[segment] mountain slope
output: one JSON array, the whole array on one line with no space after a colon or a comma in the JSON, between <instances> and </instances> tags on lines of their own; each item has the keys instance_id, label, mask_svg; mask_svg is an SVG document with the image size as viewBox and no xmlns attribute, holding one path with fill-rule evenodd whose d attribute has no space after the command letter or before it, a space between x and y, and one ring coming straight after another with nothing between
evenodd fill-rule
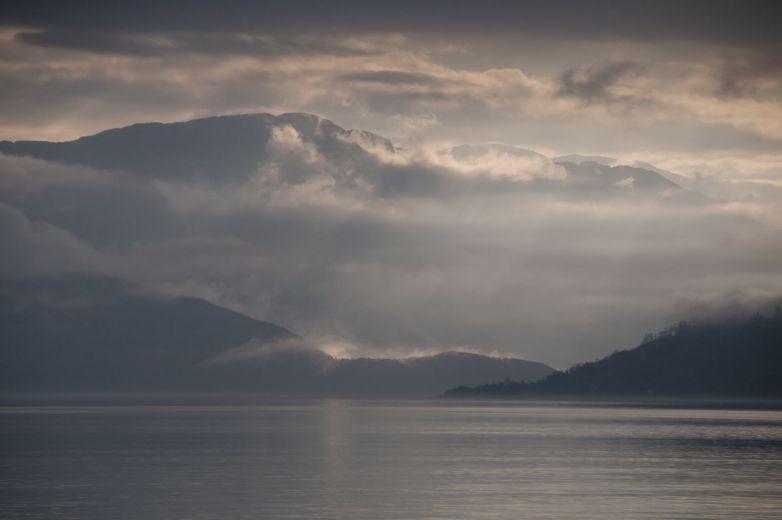
<instances>
[{"instance_id":1,"label":"mountain slope","mask_svg":"<svg viewBox=\"0 0 782 520\"><path fill-rule=\"evenodd\" d=\"M204 361L254 338L267 342L294 339L296 335L276 325L256 320L196 298L170 298L146 292L119 280L90 276L71 276L66 277L3 282L0 296L0 391L34 391L121 390L176 387L192 384L190 371Z\"/></svg>"},{"instance_id":2,"label":"mountain slope","mask_svg":"<svg viewBox=\"0 0 782 520\"><path fill-rule=\"evenodd\" d=\"M632 350L620 351L598 361L577 365L564 372L557 372L536 383L499 383L470 388L464 387L451 390L447 395L456 396L479 395L564 395L671 396L782 396L782 318L777 311L772 317L763 317L759 315L747 322L713 325L691 326L683 323Z\"/></svg>"},{"instance_id":3,"label":"mountain slope","mask_svg":"<svg viewBox=\"0 0 782 520\"><path fill-rule=\"evenodd\" d=\"M534 381L554 372L551 368L541 363L509 358L501 359L481 355L456 352L446 352L439 355L401 359L364 358L352 359L336 359L314 348L295 343L237 349L245 352L239 355L228 355L200 369L201 388L220 391L240 391L283 394L376 397L407 396L435 397L452 386L475 384L490 379L509 379Z\"/></svg>"},{"instance_id":4,"label":"mountain slope","mask_svg":"<svg viewBox=\"0 0 782 520\"><path fill-rule=\"evenodd\" d=\"M438 395L445 389L458 385L477 384L487 380L508 378L516 380L535 381L552 373L553 369L542 363L512 358L495 358L476 354L455 352L447 352L436 355L397 360L389 359L359 359L339 360L326 375L328 391L340 393L348 393L358 390L363 394L398 395Z\"/></svg>"},{"instance_id":5,"label":"mountain slope","mask_svg":"<svg viewBox=\"0 0 782 520\"><path fill-rule=\"evenodd\" d=\"M275 139L291 139L283 130L289 127L295 130L296 137L329 161L347 171L359 170L371 183L380 184L436 182L431 171L419 168L412 180L398 168L372 160L371 149L393 153L396 149L389 140L367 131L347 130L328 120L312 114L289 113L276 116L266 113L211 117L176 123L142 123L106 131L66 142L26 141L0 141L0 153L38 158L43 160L127 173L142 177L173 181L208 179L214 182L242 182L255 174L272 159L273 150L268 144ZM574 190L622 190L643 193L670 193L684 191L680 186L652 167L615 165L615 161L603 157L570 155L552 159L567 171L567 182L549 186ZM475 163L491 153L532 161L537 169L553 163L545 156L528 149L495 143L491 144L457 146L447 150L455 160Z\"/></svg>"},{"instance_id":6,"label":"mountain slope","mask_svg":"<svg viewBox=\"0 0 782 520\"><path fill-rule=\"evenodd\" d=\"M289 126L295 129L303 142L313 144L318 151L332 158L348 155L366 153L354 142L358 140L393 151L393 145L387 140L370 132L345 130L332 122L311 114L291 113L278 116L261 113L213 117L174 123L143 123L106 131L66 142L26 141L0 141L0 153L38 158L44 160L136 174L140 176L179 181L200 178L224 181L241 181L253 174L268 157L267 145L274 129Z\"/></svg>"},{"instance_id":7,"label":"mountain slope","mask_svg":"<svg viewBox=\"0 0 782 520\"><path fill-rule=\"evenodd\" d=\"M570 163L579 164L587 162L594 162L602 165L613 166L617 164L617 159L611 157L595 155L568 154L563 156L552 158L552 161L556 163Z\"/></svg>"},{"instance_id":8,"label":"mountain slope","mask_svg":"<svg viewBox=\"0 0 782 520\"><path fill-rule=\"evenodd\" d=\"M646 169L622 165L612 166L592 161L578 163L562 162L557 163L565 168L568 174L568 180L576 186L587 189L626 188L632 188L643 191L664 192L672 192L681 191L682 188L659 173Z\"/></svg>"},{"instance_id":9,"label":"mountain slope","mask_svg":"<svg viewBox=\"0 0 782 520\"><path fill-rule=\"evenodd\" d=\"M116 279L93 276L70 276L4 282L0 287L0 392L209 391L240 391L285 394L330 395L438 395L452 386L506 378L534 381L553 372L544 364L515 359L498 359L473 354L447 353L429 357L402 359L336 359L306 344L300 337L274 324L260 321L196 298L160 296Z\"/></svg>"}]
</instances>

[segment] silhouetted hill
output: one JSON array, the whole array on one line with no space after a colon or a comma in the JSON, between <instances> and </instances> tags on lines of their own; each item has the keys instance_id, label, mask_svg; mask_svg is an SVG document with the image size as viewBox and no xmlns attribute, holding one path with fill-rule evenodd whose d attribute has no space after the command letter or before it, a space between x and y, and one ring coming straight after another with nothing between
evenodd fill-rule
<instances>
[{"instance_id":1,"label":"silhouetted hill","mask_svg":"<svg viewBox=\"0 0 782 520\"><path fill-rule=\"evenodd\" d=\"M240 391L285 394L335 395L438 395L452 386L506 378L534 381L554 371L544 364L515 359L501 359L473 354L453 353L405 359L336 359L305 343L299 336L271 323L259 321L197 298L164 296L147 291L120 280L95 276L68 276L7 281L0 284L0 392L200 391Z\"/></svg>"},{"instance_id":2,"label":"silhouetted hill","mask_svg":"<svg viewBox=\"0 0 782 520\"><path fill-rule=\"evenodd\" d=\"M398 360L394 359L374 359L368 358L339 360L328 374L328 390L339 393L349 393L359 391L364 394L381 394L438 395L445 389L453 387L453 381L462 381L463 385L478 384L486 380L510 378L518 380L535 381L552 373L553 369L542 363L512 358L497 358L468 353L454 352L447 352L432 356L417 357Z\"/></svg>"},{"instance_id":3,"label":"silhouetted hill","mask_svg":"<svg viewBox=\"0 0 782 520\"><path fill-rule=\"evenodd\" d=\"M345 396L439 396L444 390L460 384L476 384L487 379L513 378L517 380L534 381L553 372L551 368L541 363L510 358L502 359L473 354L450 352L429 356L400 359L367 358L349 359L336 359L314 348L300 343L286 342L278 344L242 347L237 354L229 353L201 370L202 389L221 390L261 391L269 393Z\"/></svg>"},{"instance_id":4,"label":"silhouetted hill","mask_svg":"<svg viewBox=\"0 0 782 520\"><path fill-rule=\"evenodd\" d=\"M756 316L749 321L695 326L683 323L657 336L649 336L643 344L632 350L619 351L600 360L577 365L564 372L556 372L535 383L502 382L486 384L472 388L465 387L455 388L446 393L450 396L528 396L533 395L602 396L782 396L782 318L777 312L770 317Z\"/></svg>"},{"instance_id":5,"label":"silhouetted hill","mask_svg":"<svg viewBox=\"0 0 782 520\"><path fill-rule=\"evenodd\" d=\"M553 158L552 161L556 163L572 163L576 165L587 162L592 162L608 166L613 166L618 162L615 158L603 156L595 155L568 154L566 155Z\"/></svg>"},{"instance_id":6,"label":"silhouetted hill","mask_svg":"<svg viewBox=\"0 0 782 520\"><path fill-rule=\"evenodd\" d=\"M191 370L207 360L254 338L270 341L297 338L294 334L273 324L259 321L200 299L187 297L171 298L143 291L120 280L91 276L70 276L55 278L4 282L0 289L0 391L38 391L164 388L191 384Z\"/></svg>"},{"instance_id":7,"label":"silhouetted hill","mask_svg":"<svg viewBox=\"0 0 782 520\"><path fill-rule=\"evenodd\" d=\"M673 192L682 191L682 188L662 175L651 170L623 165L613 166L593 161L587 161L579 163L563 162L558 163L566 169L569 181L581 188L604 189L609 187L664 192Z\"/></svg>"},{"instance_id":8,"label":"silhouetted hill","mask_svg":"<svg viewBox=\"0 0 782 520\"><path fill-rule=\"evenodd\" d=\"M533 158L547 160L546 156L532 150L516 146L497 143L490 143L488 144L464 144L452 147L449 150L452 156L456 159L460 160L480 158L490 153L496 153L519 157Z\"/></svg>"},{"instance_id":9,"label":"silhouetted hill","mask_svg":"<svg viewBox=\"0 0 782 520\"><path fill-rule=\"evenodd\" d=\"M78 164L100 169L112 170L168 180L186 180L200 177L220 181L241 181L253 174L268 157L267 143L271 138L273 129L290 126L295 129L303 142L313 144L319 152L337 161L341 156L361 155L366 152L354 142L358 140L393 151L391 142L370 132L345 130L332 122L311 114L293 113L278 115L261 113L213 117L174 123L142 123L107 131L66 142L26 141L0 141L0 152L11 155L26 156L68 164Z\"/></svg>"},{"instance_id":10,"label":"silhouetted hill","mask_svg":"<svg viewBox=\"0 0 782 520\"><path fill-rule=\"evenodd\" d=\"M445 188L446 181L427 169L418 168L414 175L378 162L369 150L396 151L391 141L368 131L347 130L328 120L312 114L290 113L279 115L260 113L212 117L173 123L143 123L105 131L68 142L22 141L0 141L0 153L126 173L143 177L177 182L198 179L207 179L214 182L241 182L255 174L272 159L273 149L268 146L277 131L278 138L286 139L283 129L290 127L295 130L296 138L345 171L359 170L380 194L407 193L409 186L431 191ZM671 175L664 175L654 167L615 165L615 160L606 157L570 155L552 160L566 170L567 178L553 182L549 180L528 185L570 192L609 193L620 192L672 196L676 198L692 194L671 180ZM459 161L475 162L492 153L531 160L540 168L550 161L543 155L521 147L494 143L456 146L448 150ZM292 182L296 182L296 172L288 171Z\"/></svg>"}]
</instances>

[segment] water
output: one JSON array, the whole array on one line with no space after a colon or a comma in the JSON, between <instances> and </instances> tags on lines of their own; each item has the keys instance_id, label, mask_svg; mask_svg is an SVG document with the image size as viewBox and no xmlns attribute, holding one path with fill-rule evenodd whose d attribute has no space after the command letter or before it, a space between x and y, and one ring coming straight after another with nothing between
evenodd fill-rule
<instances>
[{"instance_id":1,"label":"water","mask_svg":"<svg viewBox=\"0 0 782 520\"><path fill-rule=\"evenodd\" d=\"M551 403L486 403L324 400L232 405L137 403L45 406L20 403L0 408L0 518L83 519L384 519L761 519L782 518L782 411L768 410L681 409Z\"/></svg>"}]
</instances>

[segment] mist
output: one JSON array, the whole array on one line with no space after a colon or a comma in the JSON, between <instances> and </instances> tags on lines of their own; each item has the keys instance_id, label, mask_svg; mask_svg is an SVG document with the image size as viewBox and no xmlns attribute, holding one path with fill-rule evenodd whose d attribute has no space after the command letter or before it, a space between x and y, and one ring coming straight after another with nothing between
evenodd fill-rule
<instances>
[{"instance_id":1,"label":"mist","mask_svg":"<svg viewBox=\"0 0 782 520\"><path fill-rule=\"evenodd\" d=\"M4 261L4 278L84 272L120 277L173 295L192 295L289 328L338 356L404 356L414 352L435 353L450 350L513 355L562 367L637 343L644 334L679 320L683 302L720 298L737 290L757 299L780 293L779 191L759 184L754 198L710 178L667 177L647 169L568 162L512 145L488 144L444 148L427 145L401 148L373 133L348 131L320 117L295 115L214 118L165 129L150 125L106 135L128 149L105 157L78 151L93 144L83 140L67 148L18 149L8 145L2 163L3 239L10 254ZM202 141L216 131L236 137L182 158L177 147ZM146 138L157 142L156 162L172 168L148 168L142 144ZM19 150L50 157L49 161L9 155Z\"/></svg>"}]
</instances>

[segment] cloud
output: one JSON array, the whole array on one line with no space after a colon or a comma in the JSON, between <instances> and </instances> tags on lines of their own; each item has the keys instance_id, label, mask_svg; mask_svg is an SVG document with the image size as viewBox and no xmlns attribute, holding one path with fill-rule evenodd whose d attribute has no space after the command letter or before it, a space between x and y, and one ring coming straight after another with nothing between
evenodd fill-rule
<instances>
[{"instance_id":1,"label":"cloud","mask_svg":"<svg viewBox=\"0 0 782 520\"><path fill-rule=\"evenodd\" d=\"M164 45L158 44L153 40L134 35L112 32L95 32L57 29L57 30L22 31L15 34L14 39L21 43L37 46L112 54L144 55L158 53L165 50Z\"/></svg>"},{"instance_id":2,"label":"cloud","mask_svg":"<svg viewBox=\"0 0 782 520\"><path fill-rule=\"evenodd\" d=\"M0 243L4 252L0 261L0 278L9 279L26 276L36 276L57 275L75 272L100 272L102 266L98 256L92 249L81 243L65 231L45 222L31 221L25 214L13 207L0 203Z\"/></svg>"},{"instance_id":3,"label":"cloud","mask_svg":"<svg viewBox=\"0 0 782 520\"><path fill-rule=\"evenodd\" d=\"M172 213L164 196L154 187L122 174L95 171L89 168L48 163L37 159L11 157L0 154L0 202L17 208L34 221L44 221L59 229L65 230L76 239L95 246L123 247L133 243L155 240L171 235L180 224Z\"/></svg>"},{"instance_id":4,"label":"cloud","mask_svg":"<svg viewBox=\"0 0 782 520\"><path fill-rule=\"evenodd\" d=\"M339 77L338 80L349 82L368 83L379 83L385 85L438 85L444 83L443 79L428 74L403 71L386 70L380 71L370 71L348 74Z\"/></svg>"},{"instance_id":5,"label":"cloud","mask_svg":"<svg viewBox=\"0 0 782 520\"><path fill-rule=\"evenodd\" d=\"M340 132L324 119L291 113L283 117L248 116L239 130L218 124L183 144L155 132L71 166L0 156L0 201L5 275L79 270L102 271L174 293L199 295L360 354L466 349L511 352L563 366L633 344L643 333L669 324L672 301L713 297L739 287L755 298L780 289L780 154L782 150L782 80L778 73L779 35L775 5L681 2L458 4L443 18L443 5L407 1L383 7L367 2L235 4L236 10L206 2L184 8L180 3L45 6L29 1L8 6L0 23L0 134L5 139L69 139L141 121L174 121L214 114L312 112L369 132ZM686 187L708 196L699 202L632 189L586 189L568 181L568 170L545 157L570 153L598 154L651 162L688 178ZM398 147L374 134L393 136Z\"/></svg>"},{"instance_id":6,"label":"cloud","mask_svg":"<svg viewBox=\"0 0 782 520\"><path fill-rule=\"evenodd\" d=\"M742 322L752 318L756 314L767 317L776 316L782 312L782 297L778 295L760 296L751 296L740 290L734 290L710 299L704 299L692 298L679 301L676 306L676 312L681 318L697 324L704 324L734 322Z\"/></svg>"},{"instance_id":7,"label":"cloud","mask_svg":"<svg viewBox=\"0 0 782 520\"><path fill-rule=\"evenodd\" d=\"M778 45L772 45L752 51L736 53L732 56L725 58L723 62L716 66L716 74L718 82L718 92L723 95L738 98L745 97L778 99L780 95L780 80L782 76L782 48Z\"/></svg>"},{"instance_id":8,"label":"cloud","mask_svg":"<svg viewBox=\"0 0 782 520\"><path fill-rule=\"evenodd\" d=\"M451 148L410 147L399 151L372 133L342 132L320 118L279 116L271 128L255 172L225 183L195 178L158 178L7 157L2 160L3 230L5 276L80 271L107 273L170 293L199 296L286 327L329 347L349 345L351 355L401 355L416 351L434 352L456 348L483 352L502 351L563 366L635 344L644 332L664 327L673 319L673 301L711 297L740 287L753 297L782 289L780 266L779 197L770 192L749 202L718 180L700 179L701 189L714 183L722 199L691 205L651 193L616 190L584 192L567 188L563 169L536 152L508 145L493 144ZM91 220L106 226L99 234L86 233L83 225ZM114 208L129 208L126 218L112 218ZM767 174L760 168L750 180Z\"/></svg>"},{"instance_id":9,"label":"cloud","mask_svg":"<svg viewBox=\"0 0 782 520\"><path fill-rule=\"evenodd\" d=\"M215 32L204 32L198 33L182 31L151 33L135 33L104 31L92 31L55 28L42 30L24 30L14 34L14 41L24 44L63 50L83 51L92 53L135 57L195 54L249 56L264 58L299 56L370 56L380 54L379 48L355 40L334 38L292 39L277 35L244 33L230 34Z\"/></svg>"},{"instance_id":10,"label":"cloud","mask_svg":"<svg viewBox=\"0 0 782 520\"><path fill-rule=\"evenodd\" d=\"M576 97L587 103L595 101L613 101L626 98L612 92L612 88L624 78L641 73L645 68L637 62L622 61L599 66L592 66L581 69L569 69L562 74L559 95Z\"/></svg>"},{"instance_id":11,"label":"cloud","mask_svg":"<svg viewBox=\"0 0 782 520\"><path fill-rule=\"evenodd\" d=\"M147 120L178 121L202 115L266 111L308 111L409 141L508 142L570 153L576 149L615 154L636 150L744 151L781 149L780 78L774 74L773 44L729 51L710 45L695 46L669 41L658 48L638 43L625 53L620 46L615 59L589 66L578 63L563 67L549 63L543 72L534 62L545 62L548 51L563 59L532 34L518 45L540 48L530 69L502 65L485 67L483 55L470 56L471 49L441 50L450 36L415 37L385 32L315 32L284 35L271 31L222 32L218 30L162 29L86 32L67 27L55 26L32 29L8 28L0 32L4 50L0 57L0 132L8 138L71 138L106 128ZM504 45L502 40L489 40L488 46Z\"/></svg>"}]
</instances>

